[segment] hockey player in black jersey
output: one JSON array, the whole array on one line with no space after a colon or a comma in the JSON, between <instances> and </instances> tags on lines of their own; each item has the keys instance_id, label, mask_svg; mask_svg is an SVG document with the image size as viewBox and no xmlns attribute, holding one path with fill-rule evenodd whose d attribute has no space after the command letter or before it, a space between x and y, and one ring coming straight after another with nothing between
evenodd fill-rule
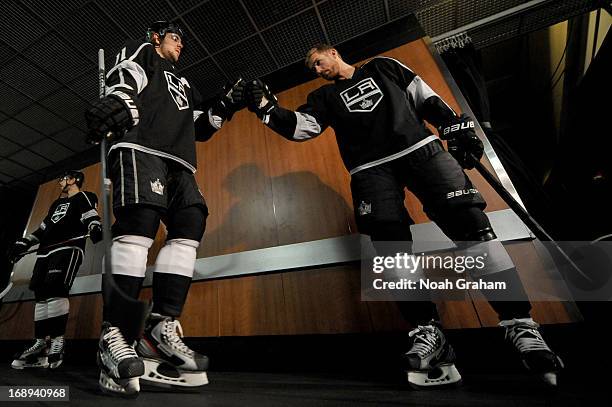
<instances>
[{"instance_id":1,"label":"hockey player in black jersey","mask_svg":"<svg viewBox=\"0 0 612 407\"><path fill-rule=\"evenodd\" d=\"M473 186L463 170L473 168L475 160L483 155L483 145L474 130L474 122L466 115L458 116L422 79L399 61L386 57L377 57L356 68L343 61L337 49L321 43L308 52L305 62L317 75L332 82L310 93L305 104L294 112L280 107L276 98L260 80L248 84L246 95L248 105L268 127L291 141L304 141L316 137L329 127L334 129L341 156L351 176L351 187L356 220L360 232L369 235L379 255L387 249L381 242L413 240L409 226L413 223L404 205L404 188L410 189L422 202L424 211L448 237L476 253L488 252L497 262L482 278L505 282L515 301L490 301L506 330L506 338L519 353L525 365L542 376L550 384L555 385L562 362L548 347L530 316L531 307L511 259L497 238L483 210L486 204L482 196ZM435 304L430 301L397 302L402 315L416 328L410 332L413 347L402 357L409 381L413 386L433 386L458 382L461 378L454 364L454 353L441 328ZM440 137L448 141L448 153L438 138L429 131L424 120L438 128Z\"/></svg>"},{"instance_id":2,"label":"hockey player in black jersey","mask_svg":"<svg viewBox=\"0 0 612 407\"><path fill-rule=\"evenodd\" d=\"M208 209L194 178L196 167L195 141L205 141L242 107L243 82L239 81L225 88L220 97L204 106L196 89L178 73L175 65L181 54L185 39L183 31L175 24L159 20L148 29L145 40L127 42L117 55L115 66L106 75L107 93L86 114L90 140L96 142L112 133L112 144L109 151L110 176L113 184L113 209L116 220L113 226L112 265L114 279L122 291L134 298L138 297L145 274L148 250L154 241L161 219L167 227L167 240L157 257L153 277L153 309L142 336L134 330L135 321L125 321L116 301L112 297L104 303L104 325L100 340L99 358L101 370L99 385L103 391L126 396L136 396L140 389L139 376L145 373L140 380L153 385L194 387L207 384L208 358L187 347L181 339L182 329L177 319L181 314L193 276L196 252L204 233ZM137 340L136 350L131 346Z\"/></svg>"},{"instance_id":3,"label":"hockey player in black jersey","mask_svg":"<svg viewBox=\"0 0 612 407\"><path fill-rule=\"evenodd\" d=\"M29 287L35 294L35 311L34 315L35 343L23 352L15 356L12 367L19 370L28 367L47 367L54 369L60 366L63 360L64 348L64 336L68 319L69 309L68 295L83 259L87 236L95 243L101 240L102 234L100 220L97 210L97 197L93 192L80 191L84 181L84 174L79 171L68 171L58 180L62 191L61 197L54 201L38 229L17 241L13 249L13 262L17 262L30 247L38 244L37 257Z\"/></svg>"}]
</instances>

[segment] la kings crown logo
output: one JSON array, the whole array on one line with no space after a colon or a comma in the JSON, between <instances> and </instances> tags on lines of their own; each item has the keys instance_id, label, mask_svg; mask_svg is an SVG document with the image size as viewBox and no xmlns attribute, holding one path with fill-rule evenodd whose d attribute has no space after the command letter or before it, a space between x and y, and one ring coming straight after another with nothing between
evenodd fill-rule
<instances>
[{"instance_id":1,"label":"la kings crown logo","mask_svg":"<svg viewBox=\"0 0 612 407\"><path fill-rule=\"evenodd\" d=\"M372 78L366 78L355 85L341 92L340 95L349 112L369 112L373 111L383 98L383 94L380 88Z\"/></svg>"},{"instance_id":2,"label":"la kings crown logo","mask_svg":"<svg viewBox=\"0 0 612 407\"><path fill-rule=\"evenodd\" d=\"M189 85L185 78L179 78L171 72L165 71L164 72L168 85L168 90L173 99L177 105L178 110L183 110L189 108L189 103L185 88L185 86L189 86Z\"/></svg>"},{"instance_id":3,"label":"la kings crown logo","mask_svg":"<svg viewBox=\"0 0 612 407\"><path fill-rule=\"evenodd\" d=\"M70 203L65 203L57 206L51 218L51 222L55 223L59 222L66 214L68 210Z\"/></svg>"}]
</instances>

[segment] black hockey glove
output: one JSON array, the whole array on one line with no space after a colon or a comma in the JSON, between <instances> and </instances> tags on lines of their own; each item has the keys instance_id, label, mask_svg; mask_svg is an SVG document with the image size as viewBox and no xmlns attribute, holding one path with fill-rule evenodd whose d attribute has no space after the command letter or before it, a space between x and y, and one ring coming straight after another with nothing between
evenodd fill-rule
<instances>
[{"instance_id":1,"label":"black hockey glove","mask_svg":"<svg viewBox=\"0 0 612 407\"><path fill-rule=\"evenodd\" d=\"M231 120L233 114L246 106L245 95L246 87L246 83L241 77L232 85L231 83L227 83L224 87L221 95L217 102L213 105L211 115L219 117L224 120Z\"/></svg>"},{"instance_id":2,"label":"black hockey glove","mask_svg":"<svg viewBox=\"0 0 612 407\"><path fill-rule=\"evenodd\" d=\"M462 115L446 125L438 128L439 133L441 138L448 141L447 143L449 152L459 163L463 168L468 169L474 168L476 161L479 161L482 156L484 151L484 147L482 142L475 133L474 120L466 114Z\"/></svg>"},{"instance_id":3,"label":"black hockey glove","mask_svg":"<svg viewBox=\"0 0 612 407\"><path fill-rule=\"evenodd\" d=\"M271 93L268 86L258 79L249 83L247 87L246 96L247 105L250 111L255 112L260 119L274 109L274 107L278 104L278 100L275 95Z\"/></svg>"},{"instance_id":4,"label":"black hockey glove","mask_svg":"<svg viewBox=\"0 0 612 407\"><path fill-rule=\"evenodd\" d=\"M17 240L10 251L9 255L9 259L12 263L16 263L18 261L23 257L24 253L28 251L31 247L37 244L38 242L34 237L27 236Z\"/></svg>"},{"instance_id":5,"label":"black hockey glove","mask_svg":"<svg viewBox=\"0 0 612 407\"><path fill-rule=\"evenodd\" d=\"M85 116L88 129L87 142L91 144L97 144L105 137L110 140L120 138L123 134L123 132L131 127L132 121L128 108L119 98L112 95L110 95L96 101L90 109L85 112Z\"/></svg>"},{"instance_id":6,"label":"black hockey glove","mask_svg":"<svg viewBox=\"0 0 612 407\"><path fill-rule=\"evenodd\" d=\"M101 225L97 223L92 223L94 224L90 224L89 231L89 236L93 244L94 243L95 244L99 242L103 239L103 233Z\"/></svg>"}]
</instances>

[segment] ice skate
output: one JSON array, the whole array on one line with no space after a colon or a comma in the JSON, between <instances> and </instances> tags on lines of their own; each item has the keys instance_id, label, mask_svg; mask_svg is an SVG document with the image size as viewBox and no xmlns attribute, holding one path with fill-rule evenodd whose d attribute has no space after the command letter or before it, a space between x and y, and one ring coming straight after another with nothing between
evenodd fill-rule
<instances>
[{"instance_id":1,"label":"ice skate","mask_svg":"<svg viewBox=\"0 0 612 407\"><path fill-rule=\"evenodd\" d=\"M539 325L530 318L521 319L503 320L498 324L506 329L505 336L506 341L509 342L520 355L523 365L531 372L540 376L545 383L552 387L556 387L558 383L558 375L564 366L561 358L554 353L548 346L542 337L538 329Z\"/></svg>"},{"instance_id":2,"label":"ice skate","mask_svg":"<svg viewBox=\"0 0 612 407\"><path fill-rule=\"evenodd\" d=\"M413 344L411 348L407 353L403 355L403 360L407 374L407 378L410 385L414 388L418 389L457 383L461 380L461 376L456 368L454 364L455 358L454 350L448 342L440 328L432 321L429 325L423 326L419 326L408 334L413 340Z\"/></svg>"},{"instance_id":3,"label":"ice skate","mask_svg":"<svg viewBox=\"0 0 612 407\"><path fill-rule=\"evenodd\" d=\"M51 345L50 349L48 353L48 358L49 368L52 369L58 368L62 364L63 360L64 352L64 347L65 341L63 336L59 336L51 339Z\"/></svg>"},{"instance_id":4,"label":"ice skate","mask_svg":"<svg viewBox=\"0 0 612 407\"><path fill-rule=\"evenodd\" d=\"M47 368L49 364L48 361L47 344L45 339L36 339L34 344L23 352L16 355L11 365L12 368L17 369L21 369L35 367Z\"/></svg>"},{"instance_id":5,"label":"ice skate","mask_svg":"<svg viewBox=\"0 0 612 407\"><path fill-rule=\"evenodd\" d=\"M142 361L135 352L134 348L127 343L119 328L111 326L105 322L100 338L97 359L100 370L99 384L100 388L104 393L124 397L133 398L138 396L140 389L139 378L144 372L144 366Z\"/></svg>"},{"instance_id":6,"label":"ice skate","mask_svg":"<svg viewBox=\"0 0 612 407\"><path fill-rule=\"evenodd\" d=\"M143 337L139 342L136 349L138 353L143 359L145 366L145 375L140 379L144 383L159 387L175 387L182 388L203 386L209 383L206 372L208 366L208 358L192 350L182 342L182 328L178 320L174 320L168 317L164 317L158 314L151 314Z\"/></svg>"}]
</instances>

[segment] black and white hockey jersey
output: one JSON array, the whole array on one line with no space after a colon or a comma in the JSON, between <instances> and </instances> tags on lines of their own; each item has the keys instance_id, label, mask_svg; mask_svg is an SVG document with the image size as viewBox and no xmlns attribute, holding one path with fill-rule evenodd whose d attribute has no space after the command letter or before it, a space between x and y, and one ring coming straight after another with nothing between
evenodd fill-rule
<instances>
[{"instance_id":1,"label":"black and white hockey jersey","mask_svg":"<svg viewBox=\"0 0 612 407\"><path fill-rule=\"evenodd\" d=\"M47 246L52 245L77 237L86 235L93 225L100 225L100 217L97 211L97 206L98 200L95 193L82 191L72 196L59 198L52 203L46 216L37 230L32 233L38 240L40 244L37 256L42 257L59 250L78 248L83 252L85 248L86 238L80 239L47 249Z\"/></svg>"},{"instance_id":2,"label":"black and white hockey jersey","mask_svg":"<svg viewBox=\"0 0 612 407\"><path fill-rule=\"evenodd\" d=\"M199 92L190 85L186 78L180 76L172 63L158 55L152 43L139 41L128 41L116 57L116 65L106 74L106 95L112 94L122 99L129 108L133 126L118 142L111 146L110 150L123 147L130 148L177 161L194 173L196 169L195 141L206 141L223 124L220 118L211 116L211 109L202 106Z\"/></svg>"},{"instance_id":3,"label":"black and white hockey jersey","mask_svg":"<svg viewBox=\"0 0 612 407\"><path fill-rule=\"evenodd\" d=\"M385 57L376 57L356 69L352 78L325 85L309 94L306 103L293 112L277 106L262 118L264 123L289 140L304 141L317 136L330 126L334 129L344 164L351 174L399 158L436 139L423 122L424 119L436 126L442 125L456 117L455 112L417 75L396 59Z\"/></svg>"}]
</instances>

